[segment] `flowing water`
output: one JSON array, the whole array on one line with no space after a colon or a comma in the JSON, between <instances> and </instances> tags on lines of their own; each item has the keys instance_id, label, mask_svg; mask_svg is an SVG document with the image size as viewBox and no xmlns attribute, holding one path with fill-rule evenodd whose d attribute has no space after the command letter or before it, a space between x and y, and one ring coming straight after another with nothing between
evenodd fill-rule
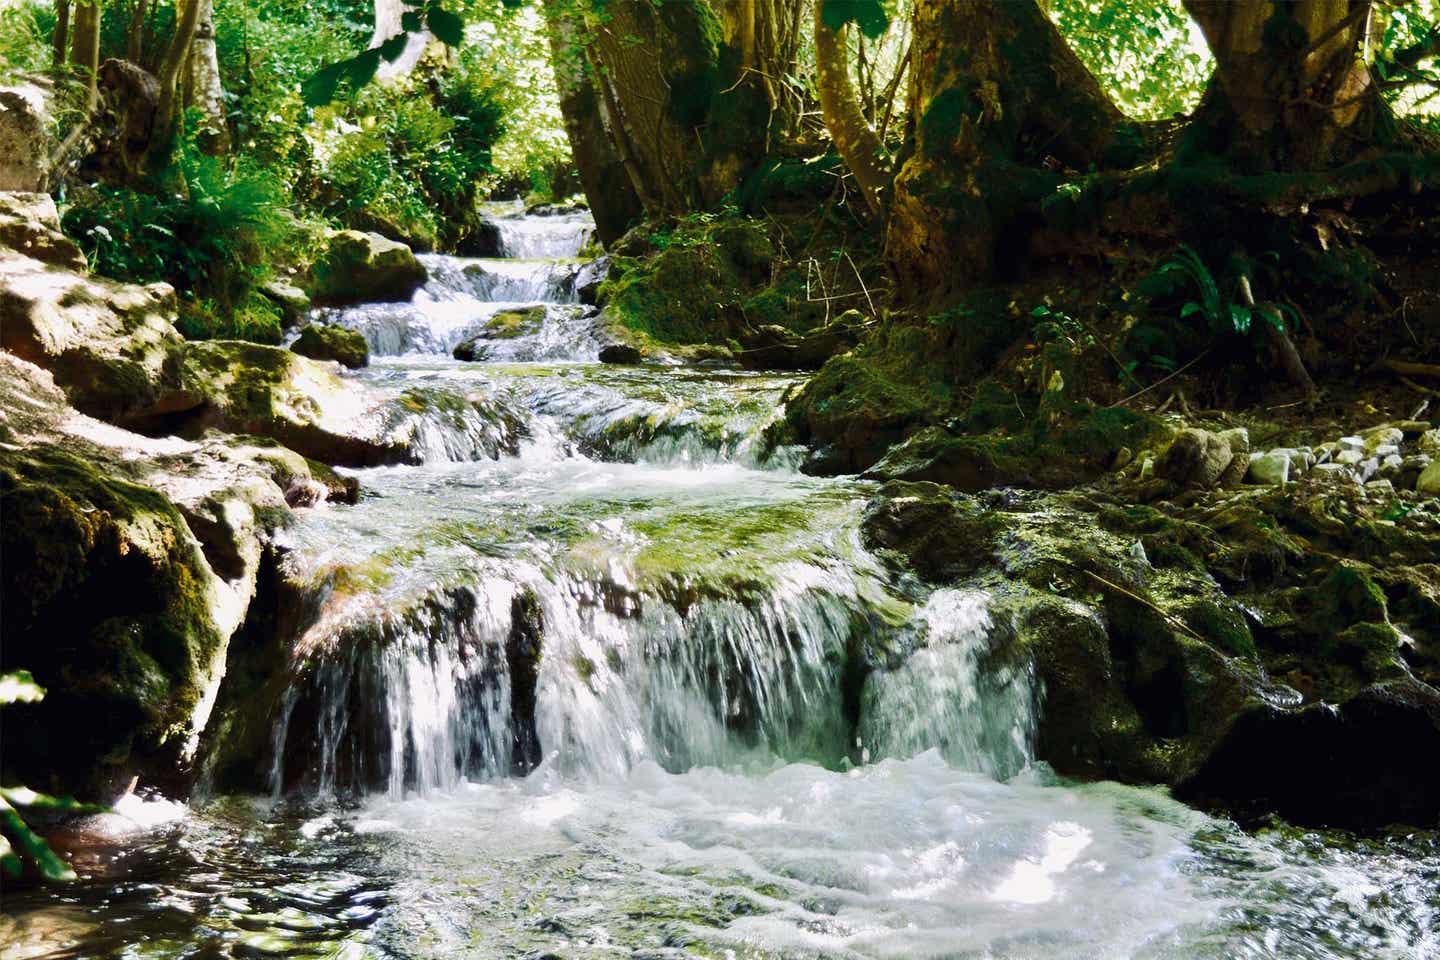
<instances>
[{"instance_id":1,"label":"flowing water","mask_svg":"<svg viewBox=\"0 0 1440 960\"><path fill-rule=\"evenodd\" d=\"M364 305L331 316L365 334L376 356L366 381L454 412L455 429L473 432L480 409L497 442L441 445L479 458L358 471L365 494L356 506L313 509L286 536L285 573L304 596L280 693L258 706L273 723L257 772L267 794L200 800L176 819L85 850L80 863L89 877L65 889L8 895L0 927L4 956L603 957L1440 957L1440 846L1428 835L1370 841L1276 830L1256 837L1172 801L1160 790L1062 783L1032 758L1042 694L1026 662L1001 656L988 595L976 589L929 590L889 571L861 546L858 528L868 484L799 474L798 453L765 440L797 377L711 368L610 367L594 362L602 339L575 294L576 254L589 233L583 217L516 218L503 235L510 261L427 257L432 279L409 304ZM496 314L534 307L524 328L496 328ZM454 361L450 350L476 337L482 361Z\"/></svg>"}]
</instances>

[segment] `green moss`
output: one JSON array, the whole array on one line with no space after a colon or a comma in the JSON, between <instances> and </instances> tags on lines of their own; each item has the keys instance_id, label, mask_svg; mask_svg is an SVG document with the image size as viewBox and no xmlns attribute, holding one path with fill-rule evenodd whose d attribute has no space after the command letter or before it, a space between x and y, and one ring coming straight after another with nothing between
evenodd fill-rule
<instances>
[{"instance_id":1,"label":"green moss","mask_svg":"<svg viewBox=\"0 0 1440 960\"><path fill-rule=\"evenodd\" d=\"M496 314L485 324L484 329L489 337L497 339L512 339L537 333L545 317L545 309L542 305L517 310L502 311Z\"/></svg>"},{"instance_id":2,"label":"green moss","mask_svg":"<svg viewBox=\"0 0 1440 960\"><path fill-rule=\"evenodd\" d=\"M337 325L311 324L301 330L300 335L291 348L294 352L312 359L337 361L347 368L356 369L367 366L369 357L368 345L360 333Z\"/></svg>"},{"instance_id":3,"label":"green moss","mask_svg":"<svg viewBox=\"0 0 1440 960\"><path fill-rule=\"evenodd\" d=\"M1222 604L1214 600L1206 599L1191 605L1184 613L1184 621L1201 636L1224 651L1233 655L1253 658L1258 654L1253 636L1242 614L1232 606Z\"/></svg>"},{"instance_id":4,"label":"green moss","mask_svg":"<svg viewBox=\"0 0 1440 960\"><path fill-rule=\"evenodd\" d=\"M1336 565L1317 588L1320 601L1317 612L1329 623L1338 628L1359 622L1385 623L1388 619L1386 600L1383 590L1358 566L1342 563Z\"/></svg>"}]
</instances>

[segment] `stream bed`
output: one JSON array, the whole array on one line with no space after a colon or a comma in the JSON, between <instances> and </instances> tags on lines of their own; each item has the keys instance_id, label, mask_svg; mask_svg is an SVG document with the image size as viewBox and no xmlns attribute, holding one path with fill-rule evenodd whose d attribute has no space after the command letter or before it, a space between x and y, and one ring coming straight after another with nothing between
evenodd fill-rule
<instances>
[{"instance_id":1,"label":"stream bed","mask_svg":"<svg viewBox=\"0 0 1440 960\"><path fill-rule=\"evenodd\" d=\"M361 502L310 510L285 535L285 576L308 589L312 614L289 641L292 679L274 703L263 793L135 805L148 828L80 851L78 883L5 896L0 953L18 957L456 957L1419 958L1440 956L1440 843L1430 834L1371 839L1279 829L1251 834L1171 800L1163 790L1062 782L1033 758L1033 730L1045 698L1025 664L988 659L993 628L984 591L924 588L863 549L858 524L872 484L799 474L800 451L771 447L765 436L800 377L714 368L597 364L602 335L574 289L585 225L572 216L501 221L506 250L551 259L473 260L427 257L432 280L409 304L367 304L329 317L366 334L375 359L359 376L384 391L482 408L506 450L497 459L455 460L442 436L426 464L360 470ZM855 680L845 672L858 647L892 667ZM487 327L496 314L527 309L527 327ZM461 362L450 351L478 335L484 360Z\"/></svg>"}]
</instances>

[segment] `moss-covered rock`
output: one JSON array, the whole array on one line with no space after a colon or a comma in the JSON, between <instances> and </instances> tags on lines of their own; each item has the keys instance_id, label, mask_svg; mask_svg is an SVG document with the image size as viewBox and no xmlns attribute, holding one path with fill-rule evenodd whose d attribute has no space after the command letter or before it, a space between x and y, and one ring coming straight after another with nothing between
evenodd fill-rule
<instances>
[{"instance_id":1,"label":"moss-covered rock","mask_svg":"<svg viewBox=\"0 0 1440 960\"><path fill-rule=\"evenodd\" d=\"M84 256L77 245L61 231L58 212L53 199L46 193L0 192L0 247L7 247L21 255L51 265L75 271L84 271L87 266Z\"/></svg>"},{"instance_id":2,"label":"moss-covered rock","mask_svg":"<svg viewBox=\"0 0 1440 960\"><path fill-rule=\"evenodd\" d=\"M330 478L296 454L270 442L209 435L194 443L172 438L155 440L106 426L72 410L48 372L0 352L0 409L6 412L0 456L0 561L5 568L0 629L0 672L28 668L50 693L43 702L7 711L0 754L4 778L108 800L137 775L150 786L182 786L224 673L228 640L244 618L271 533L289 517L287 502L298 485L325 485Z\"/></svg>"},{"instance_id":3,"label":"moss-covered rock","mask_svg":"<svg viewBox=\"0 0 1440 960\"><path fill-rule=\"evenodd\" d=\"M427 279L427 273L408 246L375 233L366 233L356 230L343 230L331 235L326 251L313 265L309 293L316 303L339 305L363 302L408 300Z\"/></svg>"},{"instance_id":4,"label":"moss-covered rock","mask_svg":"<svg viewBox=\"0 0 1440 960\"><path fill-rule=\"evenodd\" d=\"M350 369L358 369L368 365L369 351L366 341L360 333L341 326L325 324L311 324L302 329L299 336L291 347L294 352L311 359L335 361Z\"/></svg>"}]
</instances>

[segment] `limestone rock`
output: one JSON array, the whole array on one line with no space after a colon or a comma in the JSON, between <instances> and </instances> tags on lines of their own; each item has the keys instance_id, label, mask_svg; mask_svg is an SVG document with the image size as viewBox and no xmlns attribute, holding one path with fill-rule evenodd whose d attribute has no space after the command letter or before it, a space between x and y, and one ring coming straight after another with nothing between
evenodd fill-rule
<instances>
[{"instance_id":1,"label":"limestone rock","mask_svg":"<svg viewBox=\"0 0 1440 960\"><path fill-rule=\"evenodd\" d=\"M1248 478L1252 483L1267 484L1284 484L1290 481L1291 460L1288 452L1283 450L1273 450L1250 462Z\"/></svg>"},{"instance_id":2,"label":"limestone rock","mask_svg":"<svg viewBox=\"0 0 1440 960\"><path fill-rule=\"evenodd\" d=\"M1224 435L1189 427L1180 432L1157 461L1155 471L1157 476L1184 486L1210 488L1216 484L1229 466L1234 456L1229 442Z\"/></svg>"},{"instance_id":3,"label":"limestone rock","mask_svg":"<svg viewBox=\"0 0 1440 960\"><path fill-rule=\"evenodd\" d=\"M298 338L291 346L292 351L310 359L335 361L350 369L359 369L369 364L368 344L360 333L338 325L311 324L302 329Z\"/></svg>"},{"instance_id":4,"label":"limestone rock","mask_svg":"<svg viewBox=\"0 0 1440 960\"><path fill-rule=\"evenodd\" d=\"M78 246L62 233L54 200L46 193L0 193L0 246L7 247L18 253L44 263L77 271L84 271L88 265Z\"/></svg>"},{"instance_id":5,"label":"limestone rock","mask_svg":"<svg viewBox=\"0 0 1440 960\"><path fill-rule=\"evenodd\" d=\"M310 292L315 302L331 305L408 300L427 279L427 273L408 246L375 233L345 230L331 234L327 250L312 268L313 282Z\"/></svg>"},{"instance_id":6,"label":"limestone rock","mask_svg":"<svg viewBox=\"0 0 1440 960\"><path fill-rule=\"evenodd\" d=\"M1425 431L1418 439L1418 453L1434 458L1440 458L1440 428Z\"/></svg>"},{"instance_id":7,"label":"limestone rock","mask_svg":"<svg viewBox=\"0 0 1440 960\"><path fill-rule=\"evenodd\" d=\"M308 315L311 308L311 298L299 287L283 280L271 280L260 286L260 292L280 307L287 326L301 323Z\"/></svg>"},{"instance_id":8,"label":"limestone rock","mask_svg":"<svg viewBox=\"0 0 1440 960\"><path fill-rule=\"evenodd\" d=\"M17 191L36 192L45 190L49 176L50 156L50 141L46 128L44 92L33 83L0 89L0 191Z\"/></svg>"},{"instance_id":9,"label":"limestone rock","mask_svg":"<svg viewBox=\"0 0 1440 960\"><path fill-rule=\"evenodd\" d=\"M0 549L5 570L0 644L6 666L30 669L49 693L41 705L7 714L3 730L6 764L35 786L108 801L137 773L153 786L174 782L194 750L215 699L229 640L246 615L271 531L287 516L284 491L287 484L329 481L298 455L275 444L210 434L197 441L147 438L91 419L70 407L48 371L0 351Z\"/></svg>"}]
</instances>

